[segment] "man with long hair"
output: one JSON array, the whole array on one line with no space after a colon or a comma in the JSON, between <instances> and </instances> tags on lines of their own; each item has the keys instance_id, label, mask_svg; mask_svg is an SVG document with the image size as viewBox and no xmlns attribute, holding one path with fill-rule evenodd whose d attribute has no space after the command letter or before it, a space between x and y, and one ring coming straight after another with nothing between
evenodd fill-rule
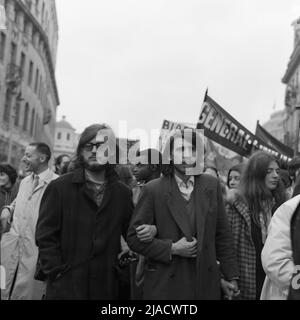
<instances>
[{"instance_id":1,"label":"man with long hair","mask_svg":"<svg viewBox=\"0 0 300 320\"><path fill-rule=\"evenodd\" d=\"M74 170L68 174L62 176L49 185L42 200L36 234L36 239L39 249L41 269L47 281L46 299L98 300L118 298L118 281L116 269L117 257L121 250L120 243L121 234L126 235L127 229L133 208L131 193L128 187L118 180L113 159L116 152L111 148L106 148L108 142L109 146L116 148L114 134L111 128L106 125L96 124L86 128L80 138L77 150L77 157Z\"/></svg>"},{"instance_id":2,"label":"man with long hair","mask_svg":"<svg viewBox=\"0 0 300 320\"><path fill-rule=\"evenodd\" d=\"M144 272L144 299L181 299L185 300L204 299L220 299L221 292L220 281L220 270L232 289L231 294L237 291L238 268L233 248L233 243L226 217L220 186L217 179L207 174L201 174L203 167L204 148L202 138L195 130L178 131L169 139L163 154L163 176L146 184L143 189L128 231L127 240L131 249L145 256L146 260ZM157 236L151 241L142 241L138 236L138 226L145 225L155 225L157 229ZM216 261L220 261L220 269Z\"/></svg>"}]
</instances>

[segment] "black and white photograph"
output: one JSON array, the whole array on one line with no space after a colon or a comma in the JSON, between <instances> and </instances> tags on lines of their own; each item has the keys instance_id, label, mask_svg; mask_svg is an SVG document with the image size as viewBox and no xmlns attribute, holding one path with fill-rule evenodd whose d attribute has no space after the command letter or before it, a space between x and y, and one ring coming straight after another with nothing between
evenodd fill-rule
<instances>
[{"instance_id":1,"label":"black and white photograph","mask_svg":"<svg viewBox=\"0 0 300 320\"><path fill-rule=\"evenodd\" d=\"M230 307L231 301L300 300L300 1L295 0L0 0L0 270L1 304L7 301L101 301L97 316L121 318L144 316L152 318L179 316L198 317L201 313L200 300L217 300Z\"/></svg>"}]
</instances>

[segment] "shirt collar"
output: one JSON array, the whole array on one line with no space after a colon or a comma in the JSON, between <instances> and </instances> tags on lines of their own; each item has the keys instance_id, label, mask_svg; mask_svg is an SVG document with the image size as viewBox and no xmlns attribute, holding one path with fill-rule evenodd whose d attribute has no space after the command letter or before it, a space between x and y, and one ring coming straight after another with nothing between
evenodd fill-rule
<instances>
[{"instance_id":1,"label":"shirt collar","mask_svg":"<svg viewBox=\"0 0 300 320\"><path fill-rule=\"evenodd\" d=\"M50 170L48 167L47 169L39 174L38 173L39 181L41 181L45 180L45 179L50 172ZM35 174L32 175L33 179L35 179L33 178L37 175Z\"/></svg>"},{"instance_id":2,"label":"shirt collar","mask_svg":"<svg viewBox=\"0 0 300 320\"><path fill-rule=\"evenodd\" d=\"M183 184L186 187L188 187L190 184L193 188L194 184L194 176L190 176L186 183L178 176L175 173L175 179L178 185L182 186Z\"/></svg>"}]
</instances>

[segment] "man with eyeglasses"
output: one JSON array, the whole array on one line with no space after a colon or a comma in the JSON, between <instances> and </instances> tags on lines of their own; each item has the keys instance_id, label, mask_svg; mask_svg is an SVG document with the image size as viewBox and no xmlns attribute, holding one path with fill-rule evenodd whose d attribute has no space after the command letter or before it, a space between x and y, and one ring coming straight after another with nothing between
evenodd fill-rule
<instances>
[{"instance_id":1,"label":"man with eyeglasses","mask_svg":"<svg viewBox=\"0 0 300 320\"><path fill-rule=\"evenodd\" d=\"M131 193L128 187L120 182L114 169L115 165L112 159L115 153L113 149L101 151L108 143L115 142L114 134L111 128L106 125L95 124L86 128L80 138L76 154L75 168L73 172L60 177L56 182L49 185L42 200L36 232L36 240L39 248L40 262L40 268L47 281L46 299L91 300L118 299L118 281L116 267L118 255L121 251L120 237L126 233L133 208Z\"/></svg>"}]
</instances>

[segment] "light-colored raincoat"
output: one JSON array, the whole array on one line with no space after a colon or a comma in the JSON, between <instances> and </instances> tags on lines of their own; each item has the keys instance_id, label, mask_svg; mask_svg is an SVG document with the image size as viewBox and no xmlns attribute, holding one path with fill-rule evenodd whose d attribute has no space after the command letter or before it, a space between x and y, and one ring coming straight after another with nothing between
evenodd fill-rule
<instances>
[{"instance_id":1,"label":"light-colored raincoat","mask_svg":"<svg viewBox=\"0 0 300 320\"><path fill-rule=\"evenodd\" d=\"M34 275L38 256L38 248L35 242L35 232L39 211L40 203L45 190L47 186L50 182L58 177L56 174L49 170L46 175L39 183L37 187L33 190L33 176L32 174L23 179L20 185L18 194L15 200L11 205L13 212L13 221L9 232L4 234L1 241L1 265L5 268L6 278L6 288L1 291L1 299L24 300L36 300L41 299L44 292L44 283L33 279Z\"/></svg>"},{"instance_id":2,"label":"light-colored raincoat","mask_svg":"<svg viewBox=\"0 0 300 320\"><path fill-rule=\"evenodd\" d=\"M279 207L273 216L269 228L268 236L262 251L262 264L266 273L266 277L261 295L261 300L286 300L288 296L289 287L295 266L293 261L292 250L290 226L292 217L300 201L300 194L284 203L283 205Z\"/></svg>"}]
</instances>

